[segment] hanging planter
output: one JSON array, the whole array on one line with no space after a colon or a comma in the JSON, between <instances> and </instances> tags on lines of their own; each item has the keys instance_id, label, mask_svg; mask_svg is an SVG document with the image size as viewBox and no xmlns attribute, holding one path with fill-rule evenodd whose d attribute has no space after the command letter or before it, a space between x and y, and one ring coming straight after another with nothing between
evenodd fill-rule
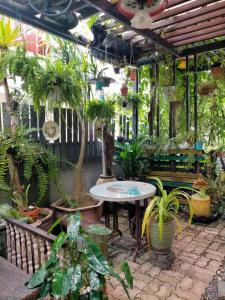
<instances>
[{"instance_id":1,"label":"hanging planter","mask_svg":"<svg viewBox=\"0 0 225 300\"><path fill-rule=\"evenodd\" d=\"M119 74L120 72L120 67L114 67L114 72L115 74Z\"/></svg>"},{"instance_id":2,"label":"hanging planter","mask_svg":"<svg viewBox=\"0 0 225 300\"><path fill-rule=\"evenodd\" d=\"M120 90L121 91L121 95L126 97L128 94L128 88L126 84L123 84Z\"/></svg>"},{"instance_id":3,"label":"hanging planter","mask_svg":"<svg viewBox=\"0 0 225 300\"><path fill-rule=\"evenodd\" d=\"M223 67L213 67L212 69L211 67L211 72L213 77L215 78L213 79L220 79L225 77L225 68Z\"/></svg>"},{"instance_id":4,"label":"hanging planter","mask_svg":"<svg viewBox=\"0 0 225 300\"><path fill-rule=\"evenodd\" d=\"M204 96L208 96L212 95L216 88L215 84L211 83L205 83L201 85L198 91L199 93L199 95Z\"/></svg>"},{"instance_id":5,"label":"hanging planter","mask_svg":"<svg viewBox=\"0 0 225 300\"><path fill-rule=\"evenodd\" d=\"M129 72L129 76L131 81L136 81L136 69L130 69Z\"/></svg>"},{"instance_id":6,"label":"hanging planter","mask_svg":"<svg viewBox=\"0 0 225 300\"><path fill-rule=\"evenodd\" d=\"M102 90L102 89L104 86L104 82L101 80L96 80L95 84L96 86L96 90Z\"/></svg>"}]
</instances>

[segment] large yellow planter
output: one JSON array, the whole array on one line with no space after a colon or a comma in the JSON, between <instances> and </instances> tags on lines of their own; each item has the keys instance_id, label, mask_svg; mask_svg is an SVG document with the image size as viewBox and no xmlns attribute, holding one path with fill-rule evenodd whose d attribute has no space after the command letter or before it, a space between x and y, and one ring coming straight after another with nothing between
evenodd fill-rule
<instances>
[{"instance_id":1,"label":"large yellow planter","mask_svg":"<svg viewBox=\"0 0 225 300\"><path fill-rule=\"evenodd\" d=\"M211 200L210 196L206 195L203 197L202 198L199 194L195 194L191 196L191 202L193 210L193 214L198 217L202 216L207 217L209 217L211 214Z\"/></svg>"}]
</instances>

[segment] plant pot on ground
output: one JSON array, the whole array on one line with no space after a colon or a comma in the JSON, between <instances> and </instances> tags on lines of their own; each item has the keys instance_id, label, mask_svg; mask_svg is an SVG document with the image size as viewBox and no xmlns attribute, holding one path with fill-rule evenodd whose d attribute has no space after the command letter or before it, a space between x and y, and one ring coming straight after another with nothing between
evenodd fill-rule
<instances>
[{"instance_id":1,"label":"plant pot on ground","mask_svg":"<svg viewBox=\"0 0 225 300\"><path fill-rule=\"evenodd\" d=\"M190 214L189 222L191 222L192 216L192 209L190 201L190 196L180 188L175 189L168 194L166 190L163 189L163 185L160 179L153 177L151 178L156 181L156 182L160 195L151 200L151 201L146 209L142 225L142 236L146 234L149 246L152 250L158 252L167 253L171 252L171 249L174 238L175 230L177 227L181 232L181 225L179 219L178 212L181 200L186 199L189 206Z\"/></svg>"},{"instance_id":2,"label":"plant pot on ground","mask_svg":"<svg viewBox=\"0 0 225 300\"><path fill-rule=\"evenodd\" d=\"M104 201L99 201L99 202L93 199L90 195L91 194L87 194L77 203L72 198L68 203L68 200L64 200L60 199L53 203L51 206L53 208L55 217L58 218L64 218L62 219L62 223L65 227L67 224L67 220L70 215L79 212L84 220L92 221L95 222L99 221L102 215L103 209L103 205ZM74 208L70 207L70 203L77 204Z\"/></svg>"},{"instance_id":3,"label":"plant pot on ground","mask_svg":"<svg viewBox=\"0 0 225 300\"><path fill-rule=\"evenodd\" d=\"M199 191L191 196L191 202L194 216L199 217L210 217L211 213L211 200L210 196L206 194L206 190L208 189L208 183L202 178L198 178L193 184L193 188L197 189Z\"/></svg>"}]
</instances>

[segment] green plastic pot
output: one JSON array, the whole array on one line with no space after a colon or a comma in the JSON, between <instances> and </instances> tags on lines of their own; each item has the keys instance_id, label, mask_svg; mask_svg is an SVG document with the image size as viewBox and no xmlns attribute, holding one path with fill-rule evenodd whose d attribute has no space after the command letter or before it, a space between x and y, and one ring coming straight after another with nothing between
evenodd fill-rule
<instances>
[{"instance_id":1,"label":"green plastic pot","mask_svg":"<svg viewBox=\"0 0 225 300\"><path fill-rule=\"evenodd\" d=\"M150 240L152 249L158 252L166 253L170 251L171 250L175 234L176 226L175 222L172 220L167 222L163 224L162 238L160 239L159 229L158 224L159 223L151 220L150 223Z\"/></svg>"}]
</instances>

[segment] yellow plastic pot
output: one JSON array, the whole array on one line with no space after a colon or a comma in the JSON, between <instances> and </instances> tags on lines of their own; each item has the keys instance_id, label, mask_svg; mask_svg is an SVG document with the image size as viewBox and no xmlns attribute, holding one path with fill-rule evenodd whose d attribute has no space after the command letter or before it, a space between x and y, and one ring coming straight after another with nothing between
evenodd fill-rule
<instances>
[{"instance_id":1,"label":"yellow plastic pot","mask_svg":"<svg viewBox=\"0 0 225 300\"><path fill-rule=\"evenodd\" d=\"M191 196L191 202L193 210L193 214L198 217L202 216L205 217L209 217L211 214L211 200L210 196L206 195L203 197L198 194L195 194Z\"/></svg>"}]
</instances>

